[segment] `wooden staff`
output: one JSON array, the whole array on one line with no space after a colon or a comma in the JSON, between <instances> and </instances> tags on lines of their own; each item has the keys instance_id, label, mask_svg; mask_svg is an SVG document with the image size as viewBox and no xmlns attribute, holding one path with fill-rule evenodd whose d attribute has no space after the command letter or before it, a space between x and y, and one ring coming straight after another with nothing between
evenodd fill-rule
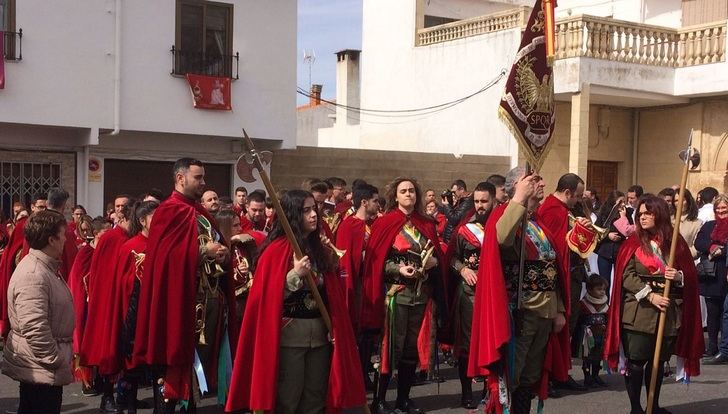
<instances>
[{"instance_id":1,"label":"wooden staff","mask_svg":"<svg viewBox=\"0 0 728 414\"><path fill-rule=\"evenodd\" d=\"M274 187L261 162L259 154L255 149L252 141L243 128L243 142L252 158L253 165L259 172L261 178L274 206L277 216L289 242L293 248L295 257L300 260L304 255L296 239L290 224L281 205ZM333 341L333 330L330 315L323 301L311 271L310 270L305 273L305 280L314 297L318 309L330 334ZM364 408L364 413L370 414L369 406L365 403ZM255 414L263 412L256 409Z\"/></svg>"},{"instance_id":2,"label":"wooden staff","mask_svg":"<svg viewBox=\"0 0 728 414\"><path fill-rule=\"evenodd\" d=\"M243 142L252 158L252 164L259 172L262 181L270 197L279 220L289 242L293 248L295 257L300 260L304 255L296 239L290 224L281 205L274 187L262 164L258 153L255 149L252 141L243 128ZM331 318L318 289L311 270L305 272L305 280L315 300L317 307L328 330L333 340L333 334Z\"/></svg>"},{"instance_id":3,"label":"wooden staff","mask_svg":"<svg viewBox=\"0 0 728 414\"><path fill-rule=\"evenodd\" d=\"M689 167L690 169L691 154L693 150L691 146L692 142L692 128L691 130L686 151L685 149L684 165L680 185L679 195L678 197L679 201L677 204L670 249L666 267L673 267L675 259L676 250L679 234L679 230L683 208L682 209ZM660 312L655 349L652 363L651 376L651 380L649 386L647 404L647 414L652 414L653 410L655 391L660 360L660 355L663 343L663 338L665 327L667 309ZM663 297L669 297L672 281L666 278Z\"/></svg>"}]
</instances>

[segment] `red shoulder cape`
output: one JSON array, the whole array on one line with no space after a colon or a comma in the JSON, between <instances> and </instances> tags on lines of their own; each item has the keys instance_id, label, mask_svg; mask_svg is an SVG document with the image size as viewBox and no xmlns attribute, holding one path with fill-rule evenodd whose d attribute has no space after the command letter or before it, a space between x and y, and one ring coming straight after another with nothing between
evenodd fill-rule
<instances>
[{"instance_id":1,"label":"red shoulder cape","mask_svg":"<svg viewBox=\"0 0 728 414\"><path fill-rule=\"evenodd\" d=\"M365 246L365 232L366 222L352 215L347 217L343 220L338 228L335 245L339 249L346 250L345 254L339 261L339 265L341 273L347 275L344 278L346 290L346 303L355 332L359 330L359 322L361 307L361 298L356 298L356 287L361 285L362 256Z\"/></svg>"},{"instance_id":2,"label":"red shoulder cape","mask_svg":"<svg viewBox=\"0 0 728 414\"><path fill-rule=\"evenodd\" d=\"M496 224L509 204L503 204L494 209L485 225L485 233L478 275L472 325L468 372L469 376L490 375L488 368L501 359L501 347L507 344L511 338L510 319L495 315L509 315L508 297L505 285L497 236ZM565 326L559 334L551 334L548 342L544 361L542 378L537 390L541 399L547 398L548 378L564 382L567 378L570 367L569 328ZM566 317L568 322L569 285L568 280L568 252L562 249L566 244L564 239L560 244L537 214L536 220L556 250L559 273L559 284L567 313Z\"/></svg>"},{"instance_id":3,"label":"red shoulder cape","mask_svg":"<svg viewBox=\"0 0 728 414\"><path fill-rule=\"evenodd\" d=\"M193 363L195 343L195 300L197 289L197 269L199 249L197 220L197 213L203 215L215 226L214 220L200 204L187 198L174 190L171 195L156 209L149 232L143 275L138 307L138 313L145 316L137 320L133 359L135 364L158 365L185 367L191 367Z\"/></svg>"},{"instance_id":4,"label":"red shoulder cape","mask_svg":"<svg viewBox=\"0 0 728 414\"><path fill-rule=\"evenodd\" d=\"M15 258L19 251L23 250L24 240L24 227L27 220L27 216L18 220L2 255L0 255L0 337L6 337L10 330L9 320L7 310L7 291L12 274L16 267Z\"/></svg>"},{"instance_id":5,"label":"red shoulder cape","mask_svg":"<svg viewBox=\"0 0 728 414\"><path fill-rule=\"evenodd\" d=\"M272 242L260 256L243 318L242 330L246 334L241 336L237 347L226 411L234 411L242 409L274 411L277 389L278 361L283 293L285 276L292 267L293 250L286 238L282 237ZM354 336L345 303L345 293L338 276L332 272L325 275L326 292L335 341L329 378L327 401L327 412L338 412L342 409L362 406L367 403Z\"/></svg>"},{"instance_id":6,"label":"red shoulder cape","mask_svg":"<svg viewBox=\"0 0 728 414\"><path fill-rule=\"evenodd\" d=\"M347 212L353 205L352 201L348 200L343 200L335 206L334 211L334 213L338 213L342 216L345 216Z\"/></svg>"},{"instance_id":7,"label":"red shoulder cape","mask_svg":"<svg viewBox=\"0 0 728 414\"><path fill-rule=\"evenodd\" d=\"M407 221L407 216L398 209L394 209L377 219L372 226L372 231L366 249L365 258L364 283L361 326L366 329L381 329L384 321L384 263L396 236ZM426 218L415 212L408 217L412 223L424 237L432 241L435 248L435 257L439 260L440 273L447 293L447 267L433 220ZM446 307L448 307L448 298L445 294Z\"/></svg>"},{"instance_id":8,"label":"red shoulder cape","mask_svg":"<svg viewBox=\"0 0 728 414\"><path fill-rule=\"evenodd\" d=\"M86 289L84 285L84 277L88 274L91 264L94 248L87 244L83 244L80 248L70 272L69 277L68 284L72 295L75 315L75 322L73 338L73 349L76 354L80 353L80 346L82 342L84 329L87 315Z\"/></svg>"},{"instance_id":9,"label":"red shoulder cape","mask_svg":"<svg viewBox=\"0 0 728 414\"><path fill-rule=\"evenodd\" d=\"M80 349L80 360L82 366L98 366L100 375L109 375L118 372L120 368L116 362L114 355L109 355L105 348L109 337L109 320L114 316L115 276L119 250L123 243L127 241L128 237L124 229L117 226L102 235L93 254L89 270L88 285L88 305L87 317Z\"/></svg>"},{"instance_id":10,"label":"red shoulder cape","mask_svg":"<svg viewBox=\"0 0 728 414\"><path fill-rule=\"evenodd\" d=\"M674 267L683 272L684 278L681 327L679 332L674 354L685 359L685 371L690 376L698 376L700 372L700 359L704 350L704 342L698 292L698 281L697 272L690 251L681 235L678 239ZM631 236L621 245L615 264L614 280L611 290L604 355L608 361L611 369L616 369L618 365L621 341L622 288L622 281L624 270L640 245L639 237Z\"/></svg>"}]
</instances>

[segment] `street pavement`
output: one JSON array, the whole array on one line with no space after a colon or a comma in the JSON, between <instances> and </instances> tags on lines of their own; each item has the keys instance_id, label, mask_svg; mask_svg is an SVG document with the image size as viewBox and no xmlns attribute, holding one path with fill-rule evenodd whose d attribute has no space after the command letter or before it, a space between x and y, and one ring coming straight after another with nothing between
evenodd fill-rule
<instances>
[{"instance_id":1,"label":"street pavement","mask_svg":"<svg viewBox=\"0 0 728 414\"><path fill-rule=\"evenodd\" d=\"M666 378L661 397L661 404L675 414L728 414L728 365L721 366L702 366L702 376L697 377L688 385L674 382L674 377ZM629 406L622 377L618 375L606 375L601 376L608 384L607 388L594 389L587 392L564 392L564 397L546 400L545 413L587 414L629 413ZM448 380L438 386L433 383L413 387L412 395L418 405L429 413L463 413L468 411L459 407L460 399L460 387L455 368L442 364L441 375ZM98 413L100 397L87 397L81 396L79 383L64 387L63 404L63 413ZM4 375L0 375L0 414L13 411L17 406L18 384ZM223 413L223 408L216 406L216 398L205 398L197 412L201 414ZM151 404L151 388L140 390L140 397ZM575 368L572 372L575 379L582 381L581 368ZM396 390L394 384L387 394L389 402L395 398ZM482 383L475 383L474 388L477 395L482 389ZM580 363L574 359L574 367L581 367ZM138 411L142 413L152 413L150 409ZM536 405L534 400L532 413L536 412Z\"/></svg>"}]
</instances>

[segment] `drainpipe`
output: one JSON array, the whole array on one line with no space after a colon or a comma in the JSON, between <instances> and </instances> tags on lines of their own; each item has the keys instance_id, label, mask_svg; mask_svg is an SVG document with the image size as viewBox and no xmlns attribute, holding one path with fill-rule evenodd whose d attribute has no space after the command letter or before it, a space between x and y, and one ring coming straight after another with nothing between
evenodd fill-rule
<instances>
[{"instance_id":1,"label":"drainpipe","mask_svg":"<svg viewBox=\"0 0 728 414\"><path fill-rule=\"evenodd\" d=\"M640 111L637 107L633 111L633 126L632 141L633 145L632 154L632 177L631 184L637 184L637 177L639 141L639 133Z\"/></svg>"},{"instance_id":2,"label":"drainpipe","mask_svg":"<svg viewBox=\"0 0 728 414\"><path fill-rule=\"evenodd\" d=\"M115 17L114 46L115 52L114 75L114 116L113 123L114 127L113 131L108 134L112 136L118 135L120 131L120 82L121 60L121 0L115 0Z\"/></svg>"}]
</instances>

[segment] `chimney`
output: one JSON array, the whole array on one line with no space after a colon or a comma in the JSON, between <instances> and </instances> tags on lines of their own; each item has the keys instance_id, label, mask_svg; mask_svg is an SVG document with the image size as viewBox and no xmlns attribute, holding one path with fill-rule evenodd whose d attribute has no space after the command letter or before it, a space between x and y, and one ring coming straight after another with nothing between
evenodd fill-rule
<instances>
[{"instance_id":1,"label":"chimney","mask_svg":"<svg viewBox=\"0 0 728 414\"><path fill-rule=\"evenodd\" d=\"M348 49L337 52L336 83L336 96L337 104L356 108L360 108L360 83L359 66L360 50L354 50ZM337 105L336 112L336 125L355 125L359 124L359 109L347 109Z\"/></svg>"},{"instance_id":2,"label":"chimney","mask_svg":"<svg viewBox=\"0 0 728 414\"><path fill-rule=\"evenodd\" d=\"M321 99L322 85L318 84L312 84L311 86L310 95L310 99L309 106L313 107L321 104Z\"/></svg>"}]
</instances>

